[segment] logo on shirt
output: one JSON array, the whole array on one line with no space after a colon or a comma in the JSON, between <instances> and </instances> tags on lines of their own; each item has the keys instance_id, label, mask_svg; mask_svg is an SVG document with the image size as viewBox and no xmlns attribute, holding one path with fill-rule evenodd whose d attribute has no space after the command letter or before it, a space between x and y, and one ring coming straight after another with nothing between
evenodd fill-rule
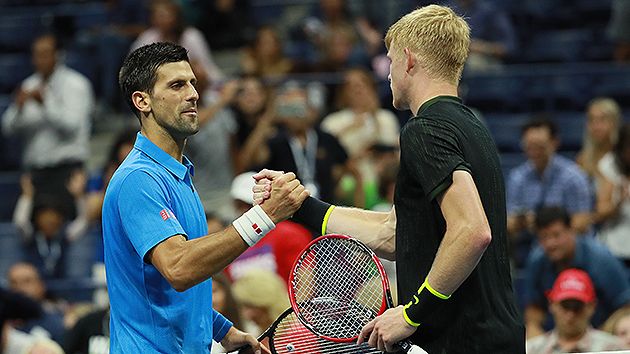
<instances>
[{"instance_id":1,"label":"logo on shirt","mask_svg":"<svg viewBox=\"0 0 630 354\"><path fill-rule=\"evenodd\" d=\"M261 228L255 223L251 225L253 226L252 227L254 231L258 234L261 234L262 232Z\"/></svg>"},{"instance_id":2,"label":"logo on shirt","mask_svg":"<svg viewBox=\"0 0 630 354\"><path fill-rule=\"evenodd\" d=\"M159 214L164 221L168 220L170 218L176 219L176 218L172 211L171 211L167 209L162 209Z\"/></svg>"}]
</instances>

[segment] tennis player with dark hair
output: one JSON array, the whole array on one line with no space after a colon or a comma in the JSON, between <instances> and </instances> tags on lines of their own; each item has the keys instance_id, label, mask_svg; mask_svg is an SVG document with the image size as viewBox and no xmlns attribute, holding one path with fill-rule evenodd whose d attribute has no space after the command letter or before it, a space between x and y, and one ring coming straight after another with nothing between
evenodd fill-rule
<instances>
[{"instance_id":1,"label":"tennis player with dark hair","mask_svg":"<svg viewBox=\"0 0 630 354\"><path fill-rule=\"evenodd\" d=\"M401 153L394 208L388 213L333 206L309 196L293 218L324 233L342 233L358 238L384 257L397 260L398 297L404 305L389 309L364 327L358 339L382 350L393 351L395 343L407 338L430 353L502 353L516 354L525 352L524 326L514 300L507 247L505 188L496 147L487 129L457 96L458 85L470 46L470 29L466 22L447 7L432 5L412 11L390 27L385 38L390 64L390 83L395 108L403 110L411 109L415 116L402 128L400 140ZM267 203L266 198L274 195L267 184L281 174L263 169L256 177L260 181L254 189L256 201Z\"/></svg>"},{"instance_id":2,"label":"tennis player with dark hair","mask_svg":"<svg viewBox=\"0 0 630 354\"><path fill-rule=\"evenodd\" d=\"M111 306L110 332L111 336L111 353L208 353L213 338L229 351L248 344L257 353L268 352L253 336L235 329L230 322L212 308L212 275L219 271L283 220L292 215L308 194L293 174L286 174L273 180L274 195L264 205L251 208L224 230L208 236L204 210L192 181L194 172L192 163L183 155L187 137L198 132L197 100L199 96L194 86L196 81L185 48L174 44L155 43L137 49L126 58L120 71L119 82L125 98L142 124L133 149L114 174L107 188L103 209L103 227L108 288Z\"/></svg>"}]
</instances>

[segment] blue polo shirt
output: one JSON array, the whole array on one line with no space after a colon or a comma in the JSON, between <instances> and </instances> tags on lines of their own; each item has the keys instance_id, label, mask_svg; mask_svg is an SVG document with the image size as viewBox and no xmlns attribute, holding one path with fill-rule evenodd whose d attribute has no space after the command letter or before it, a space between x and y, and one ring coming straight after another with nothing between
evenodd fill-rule
<instances>
[{"instance_id":1,"label":"blue polo shirt","mask_svg":"<svg viewBox=\"0 0 630 354\"><path fill-rule=\"evenodd\" d=\"M232 325L229 321L212 309L212 283L211 278L183 292L177 292L151 263L147 263L145 257L150 250L165 239L180 234L191 240L208 234L204 210L192 182L193 166L185 156L182 164L173 158L138 132L134 148L112 177L106 192L103 207L103 231L108 290L111 308L110 329L110 353L208 353L212 338L220 342Z\"/></svg>"},{"instance_id":2,"label":"blue polo shirt","mask_svg":"<svg viewBox=\"0 0 630 354\"><path fill-rule=\"evenodd\" d=\"M630 303L630 284L623 266L620 261L613 256L607 248L592 237L577 237L574 257L569 267L582 269L588 273L594 284L597 297L597 304L596 311L591 320L593 326L598 327L618 308ZM546 255L542 247L538 246L530 253L525 271L524 297L525 305L535 304L547 309L547 301L545 294L550 291L559 273L552 262Z\"/></svg>"}]
</instances>

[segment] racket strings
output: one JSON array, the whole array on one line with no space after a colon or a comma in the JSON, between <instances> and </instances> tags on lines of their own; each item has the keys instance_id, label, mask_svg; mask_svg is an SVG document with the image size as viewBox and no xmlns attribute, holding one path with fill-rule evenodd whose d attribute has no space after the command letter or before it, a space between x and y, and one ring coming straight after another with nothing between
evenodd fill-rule
<instances>
[{"instance_id":1,"label":"racket strings","mask_svg":"<svg viewBox=\"0 0 630 354\"><path fill-rule=\"evenodd\" d=\"M294 291L295 301L299 308L299 312L318 334L333 338L356 338L362 328L381 311L384 291L381 280L381 274L371 256L352 240L332 238L323 240L312 245L311 249L302 257L296 266L292 286Z\"/></svg>"},{"instance_id":2,"label":"racket strings","mask_svg":"<svg viewBox=\"0 0 630 354\"><path fill-rule=\"evenodd\" d=\"M304 354L325 354L332 353L349 354L362 353L369 354L382 352L370 347L365 343L359 346L354 343L338 343L326 340L318 337L305 327L301 323L293 311L280 322L272 336L272 345L274 350L279 354L293 354L297 353Z\"/></svg>"}]
</instances>

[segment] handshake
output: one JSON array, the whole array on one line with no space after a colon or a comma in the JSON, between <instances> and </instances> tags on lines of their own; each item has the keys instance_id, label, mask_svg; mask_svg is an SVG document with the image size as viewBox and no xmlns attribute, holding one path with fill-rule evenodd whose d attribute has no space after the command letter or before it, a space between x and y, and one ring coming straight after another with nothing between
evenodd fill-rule
<instances>
[{"instance_id":1,"label":"handshake","mask_svg":"<svg viewBox=\"0 0 630 354\"><path fill-rule=\"evenodd\" d=\"M303 186L294 173L290 172L286 173L278 171L263 169L252 177L257 181L252 190L254 203L262 208L272 221L276 224L289 218L300 208L302 204L310 195L309 191Z\"/></svg>"}]
</instances>

